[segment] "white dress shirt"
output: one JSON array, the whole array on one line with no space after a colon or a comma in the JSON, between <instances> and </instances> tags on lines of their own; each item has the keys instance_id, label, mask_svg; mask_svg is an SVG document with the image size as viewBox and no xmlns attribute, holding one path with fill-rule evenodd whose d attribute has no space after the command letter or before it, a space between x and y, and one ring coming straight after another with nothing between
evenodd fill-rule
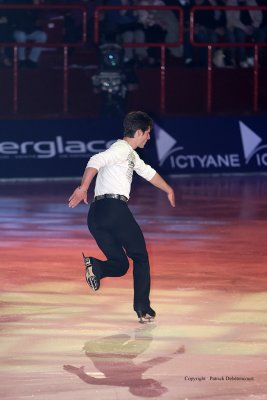
<instances>
[{"instance_id":1,"label":"white dress shirt","mask_svg":"<svg viewBox=\"0 0 267 400\"><path fill-rule=\"evenodd\" d=\"M133 171L145 179L150 181L157 172L150 166L146 164L140 158L136 151L124 140L118 140L112 144L110 148L91 157L86 167L91 167L97 169L98 171L95 188L95 196L106 194L118 194L126 196L129 200L131 187Z\"/></svg>"}]
</instances>

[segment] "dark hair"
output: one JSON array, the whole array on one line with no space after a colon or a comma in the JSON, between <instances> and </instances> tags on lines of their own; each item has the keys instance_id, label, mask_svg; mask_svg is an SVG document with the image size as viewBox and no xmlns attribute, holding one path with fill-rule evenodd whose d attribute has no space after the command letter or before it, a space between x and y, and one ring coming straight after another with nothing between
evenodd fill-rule
<instances>
[{"instance_id":1,"label":"dark hair","mask_svg":"<svg viewBox=\"0 0 267 400\"><path fill-rule=\"evenodd\" d=\"M152 128L153 124L153 120L149 117L149 115L144 112L140 111L133 111L128 113L124 119L123 123L124 131L124 136L127 137L134 137L135 132L139 129L144 133L147 129Z\"/></svg>"}]
</instances>

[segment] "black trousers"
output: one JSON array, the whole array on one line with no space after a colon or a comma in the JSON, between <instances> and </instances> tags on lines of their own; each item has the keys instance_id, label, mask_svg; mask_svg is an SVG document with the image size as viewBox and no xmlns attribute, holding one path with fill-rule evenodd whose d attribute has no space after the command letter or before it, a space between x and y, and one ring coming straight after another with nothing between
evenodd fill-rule
<instances>
[{"instance_id":1,"label":"black trousers","mask_svg":"<svg viewBox=\"0 0 267 400\"><path fill-rule=\"evenodd\" d=\"M134 296L133 306L135 311L142 310L146 310L150 304L149 298L150 286L150 269L148 255L143 234L127 205L127 203L117 199L111 199L107 198L91 203L88 215L88 228L107 260L105 261L90 257L93 267L94 273L101 279L105 277L116 277L123 276L128 271L129 265L128 257L133 260Z\"/></svg>"}]
</instances>

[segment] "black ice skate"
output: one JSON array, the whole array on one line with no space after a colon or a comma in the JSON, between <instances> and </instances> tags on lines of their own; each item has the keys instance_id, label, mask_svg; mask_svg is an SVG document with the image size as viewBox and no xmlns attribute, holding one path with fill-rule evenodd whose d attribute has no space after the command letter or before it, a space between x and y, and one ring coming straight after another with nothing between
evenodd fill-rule
<instances>
[{"instance_id":1,"label":"black ice skate","mask_svg":"<svg viewBox=\"0 0 267 400\"><path fill-rule=\"evenodd\" d=\"M86 268L85 273L85 277L88 284L91 288L92 290L96 291L99 289L100 285L100 279L96 276L95 276L93 272L93 268L89 257L86 257L83 252L84 263Z\"/></svg>"},{"instance_id":2,"label":"black ice skate","mask_svg":"<svg viewBox=\"0 0 267 400\"><path fill-rule=\"evenodd\" d=\"M139 319L139 322L143 324L144 323L148 323L153 321L156 315L156 312L150 307L145 311L136 311L137 315Z\"/></svg>"}]
</instances>

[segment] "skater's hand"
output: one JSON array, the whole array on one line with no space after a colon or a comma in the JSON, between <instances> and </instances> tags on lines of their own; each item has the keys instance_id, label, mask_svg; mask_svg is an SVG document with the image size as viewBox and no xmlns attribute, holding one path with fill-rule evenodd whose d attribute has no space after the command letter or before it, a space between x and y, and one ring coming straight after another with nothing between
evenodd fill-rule
<instances>
[{"instance_id":1,"label":"skater's hand","mask_svg":"<svg viewBox=\"0 0 267 400\"><path fill-rule=\"evenodd\" d=\"M75 190L72 194L69 199L69 207L72 208L76 207L82 200L85 204L88 204L87 195L87 191L85 191L81 188L79 187L75 189Z\"/></svg>"},{"instance_id":2,"label":"skater's hand","mask_svg":"<svg viewBox=\"0 0 267 400\"><path fill-rule=\"evenodd\" d=\"M172 207L175 207L175 195L173 190L170 190L167 194L168 199Z\"/></svg>"},{"instance_id":3,"label":"skater's hand","mask_svg":"<svg viewBox=\"0 0 267 400\"><path fill-rule=\"evenodd\" d=\"M65 365L64 364L63 369L71 373L78 375L82 373L86 373L84 371L84 366L78 367L80 368L70 365Z\"/></svg>"}]
</instances>

